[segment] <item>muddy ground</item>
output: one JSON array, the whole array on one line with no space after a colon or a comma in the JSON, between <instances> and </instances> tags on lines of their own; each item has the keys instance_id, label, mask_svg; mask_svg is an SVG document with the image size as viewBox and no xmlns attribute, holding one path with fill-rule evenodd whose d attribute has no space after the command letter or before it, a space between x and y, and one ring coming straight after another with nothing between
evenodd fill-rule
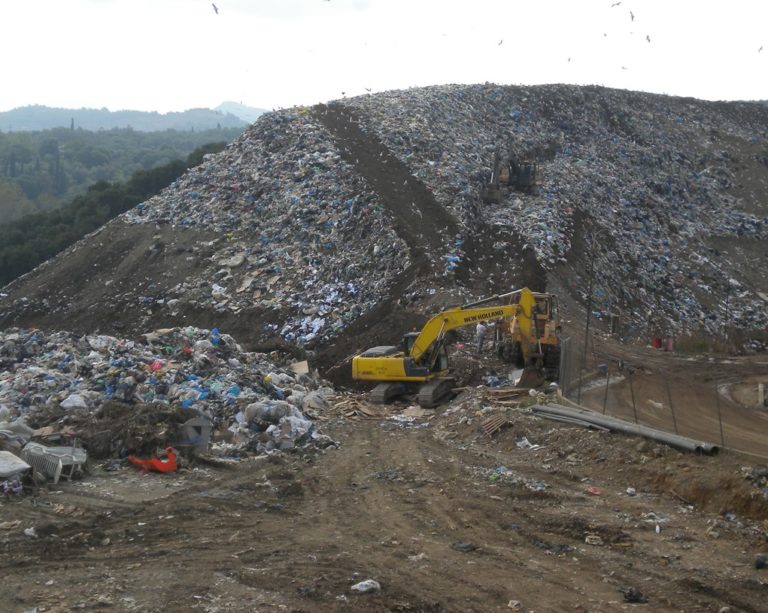
<instances>
[{"instance_id":1,"label":"muddy ground","mask_svg":"<svg viewBox=\"0 0 768 613\"><path fill-rule=\"evenodd\" d=\"M470 384L449 404L427 414L403 401L384 410L367 405L359 393L342 393L317 426L340 443L338 448L287 453L214 465L197 460L174 475L142 475L127 467L109 473L97 465L83 480L46 486L20 498L5 497L0 504L0 601L6 611L512 611L612 611L642 608L649 611L764 611L768 587L768 569L755 569L756 554L768 551L768 499L746 474L767 461L726 450L713 457L691 455L647 440L543 420L530 414L531 398L499 400L495 390ZM504 416L509 423L489 437L481 425L492 416ZM351 586L371 578L382 587L373 593L356 593ZM744 413L723 412L732 433L743 427ZM693 420L697 407L680 402L677 415ZM765 367L745 359L736 368L755 374ZM754 410L753 430L766 432L762 414ZM716 369L704 358L696 371L704 377ZM648 353L659 369L670 356ZM653 419L644 402L641 420ZM698 362L686 360L693 373Z\"/></svg>"}]
</instances>

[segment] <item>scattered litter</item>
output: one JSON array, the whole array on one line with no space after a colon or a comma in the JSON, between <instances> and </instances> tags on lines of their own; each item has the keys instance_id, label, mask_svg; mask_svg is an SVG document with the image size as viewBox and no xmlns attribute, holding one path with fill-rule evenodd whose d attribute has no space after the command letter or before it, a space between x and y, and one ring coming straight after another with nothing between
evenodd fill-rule
<instances>
[{"instance_id":1,"label":"scattered litter","mask_svg":"<svg viewBox=\"0 0 768 613\"><path fill-rule=\"evenodd\" d=\"M648 603L648 597L639 590L633 587L631 587L621 591L624 597L625 602L632 603Z\"/></svg>"},{"instance_id":2,"label":"scattered litter","mask_svg":"<svg viewBox=\"0 0 768 613\"><path fill-rule=\"evenodd\" d=\"M368 579L351 586L350 590L360 593L369 593L379 591L382 589L380 583L372 579Z\"/></svg>"},{"instance_id":3,"label":"scattered litter","mask_svg":"<svg viewBox=\"0 0 768 613\"><path fill-rule=\"evenodd\" d=\"M175 472L177 469L176 454L172 448L167 448L161 458L156 457L145 459L130 455L126 458L129 462L138 468L143 472L153 472L166 473Z\"/></svg>"},{"instance_id":4,"label":"scattered litter","mask_svg":"<svg viewBox=\"0 0 768 613\"><path fill-rule=\"evenodd\" d=\"M516 442L516 446L521 449L534 450L542 449L544 446L537 444L531 444L527 437L523 437Z\"/></svg>"},{"instance_id":5,"label":"scattered litter","mask_svg":"<svg viewBox=\"0 0 768 613\"><path fill-rule=\"evenodd\" d=\"M585 543L589 545L596 546L603 546L603 539L599 535L593 534L588 534L585 538Z\"/></svg>"}]
</instances>

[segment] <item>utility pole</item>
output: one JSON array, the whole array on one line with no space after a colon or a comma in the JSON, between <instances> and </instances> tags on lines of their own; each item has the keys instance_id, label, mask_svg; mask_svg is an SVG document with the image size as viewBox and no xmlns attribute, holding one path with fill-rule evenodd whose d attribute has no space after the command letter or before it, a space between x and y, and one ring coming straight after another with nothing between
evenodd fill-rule
<instances>
[{"instance_id":1,"label":"utility pole","mask_svg":"<svg viewBox=\"0 0 768 613\"><path fill-rule=\"evenodd\" d=\"M590 264L588 284L587 295L586 318L583 353L580 368L579 381L577 395L577 404L580 404L581 400L582 379L584 370L586 363L589 335L590 322L592 307L594 273L596 254L596 237L594 234L591 239L590 252Z\"/></svg>"},{"instance_id":2,"label":"utility pole","mask_svg":"<svg viewBox=\"0 0 768 613\"><path fill-rule=\"evenodd\" d=\"M723 326L723 342L727 344L728 336L727 328L729 313L729 303L730 285L730 280L726 281L725 294L725 308Z\"/></svg>"}]
</instances>

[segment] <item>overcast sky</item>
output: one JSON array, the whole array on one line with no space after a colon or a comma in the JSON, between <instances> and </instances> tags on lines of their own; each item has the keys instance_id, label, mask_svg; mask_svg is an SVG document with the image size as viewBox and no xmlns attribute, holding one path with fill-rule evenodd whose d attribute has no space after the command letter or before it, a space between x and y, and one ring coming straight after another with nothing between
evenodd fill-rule
<instances>
[{"instance_id":1,"label":"overcast sky","mask_svg":"<svg viewBox=\"0 0 768 613\"><path fill-rule=\"evenodd\" d=\"M0 0L3 30L0 36L0 111L31 104L71 108L97 108L172 111L216 106L226 99L266 109L308 104L375 91L448 83L538 84L543 83L599 84L612 87L712 99L768 99L768 0L367 0L215 0L216 11L210 0Z\"/></svg>"}]
</instances>

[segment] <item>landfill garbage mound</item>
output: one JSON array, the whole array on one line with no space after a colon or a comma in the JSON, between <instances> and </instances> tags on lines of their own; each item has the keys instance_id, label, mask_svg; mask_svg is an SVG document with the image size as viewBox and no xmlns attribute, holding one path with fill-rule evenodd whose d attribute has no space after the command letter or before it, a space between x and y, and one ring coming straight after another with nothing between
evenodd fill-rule
<instances>
[{"instance_id":1,"label":"landfill garbage mound","mask_svg":"<svg viewBox=\"0 0 768 613\"><path fill-rule=\"evenodd\" d=\"M79 334L98 330L116 335L181 324L225 329L252 348L264 343L289 343L341 359L372 340L396 338L406 320L402 308L431 312L430 295L446 296L454 303L525 285L541 291L555 282L600 319L619 312L629 337L651 328L659 335L733 328L760 330L768 324L765 283L768 107L750 103L718 103L602 88L555 85L526 87L486 85L429 87L389 92L265 114L222 153L210 156L157 196L141 204L0 292L0 326L59 328L63 317ZM509 147L522 158L537 160L540 178L530 192L509 189L498 204L484 204L482 197L498 147Z\"/></svg>"},{"instance_id":2,"label":"landfill garbage mound","mask_svg":"<svg viewBox=\"0 0 768 613\"><path fill-rule=\"evenodd\" d=\"M170 445L193 452L196 448L207 454L210 441L212 453L264 453L313 444L323 447L334 443L318 432L308 413L316 416L325 410L334 392L316 376L277 365L265 354L245 352L231 336L219 332L187 327L152 331L135 341L103 335L77 336L67 332L45 333L38 330L11 329L0 335L0 429L0 444L11 450L20 436L29 439L33 435L79 440L93 459L125 458L128 453L148 454ZM198 427L191 436L184 431L187 424Z\"/></svg>"},{"instance_id":3,"label":"landfill garbage mound","mask_svg":"<svg viewBox=\"0 0 768 613\"><path fill-rule=\"evenodd\" d=\"M590 272L594 276L597 314L623 311L636 326L653 326L672 332L701 328L711 333L725 325L757 329L768 323L764 282L759 270L768 254L760 244L768 233L768 186L766 144L768 137L768 108L757 103L717 103L596 87L565 86L513 87L483 86L447 86L383 93L347 101L366 121L364 128L373 131L431 189L437 199L467 228L488 223L508 228L526 239L544 268L568 277L567 287L584 300ZM481 206L481 193L497 146L508 147L525 159L537 159L543 178L533 195L511 191L498 205ZM563 264L575 269L576 275L564 273Z\"/></svg>"}]
</instances>

